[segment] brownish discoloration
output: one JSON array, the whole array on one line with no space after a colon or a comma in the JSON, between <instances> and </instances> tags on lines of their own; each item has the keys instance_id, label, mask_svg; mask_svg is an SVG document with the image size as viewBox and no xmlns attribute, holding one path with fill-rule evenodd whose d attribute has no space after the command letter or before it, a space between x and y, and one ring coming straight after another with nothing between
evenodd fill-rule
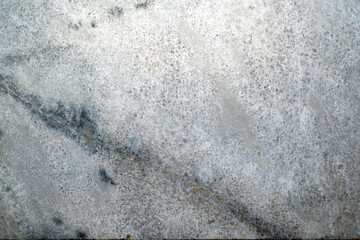
<instances>
[{"instance_id":1,"label":"brownish discoloration","mask_svg":"<svg viewBox=\"0 0 360 240\"><path fill-rule=\"evenodd\" d=\"M216 220L212 219L208 221L208 224L214 223L215 221Z\"/></svg>"},{"instance_id":2,"label":"brownish discoloration","mask_svg":"<svg viewBox=\"0 0 360 240\"><path fill-rule=\"evenodd\" d=\"M91 139L87 134L83 134L83 136L87 142L88 144L91 140Z\"/></svg>"}]
</instances>

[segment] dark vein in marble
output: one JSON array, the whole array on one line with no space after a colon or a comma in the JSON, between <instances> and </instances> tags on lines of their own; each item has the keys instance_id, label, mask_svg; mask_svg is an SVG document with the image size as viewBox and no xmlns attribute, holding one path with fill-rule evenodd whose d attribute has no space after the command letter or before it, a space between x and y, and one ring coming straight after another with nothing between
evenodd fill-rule
<instances>
[{"instance_id":1,"label":"dark vein in marble","mask_svg":"<svg viewBox=\"0 0 360 240\"><path fill-rule=\"evenodd\" d=\"M0 74L0 92L7 94L11 96L23 105L36 116L40 119L49 127L62 132L68 137L74 140L85 150L92 154L96 154L99 150L107 152L119 154L123 159L132 159L134 163L140 165L140 167L148 167L157 168L163 172L176 177L180 181L184 181L183 177L177 175L151 161L157 158L147 150L139 150L130 145L120 145L106 139L98 130L93 111L85 107L66 105L60 102L55 106L51 108L46 108L42 103L40 97L33 95L22 95L11 80L11 77L5 77ZM223 200L211 190L202 191L203 194L210 195L215 201L227 207L236 216L240 219L256 228L257 232L272 238L298 238L296 233L288 230L286 225L275 224L251 210L251 207L244 204L232 204ZM108 175L105 169L100 169L99 173L101 181L117 185L113 179Z\"/></svg>"}]
</instances>

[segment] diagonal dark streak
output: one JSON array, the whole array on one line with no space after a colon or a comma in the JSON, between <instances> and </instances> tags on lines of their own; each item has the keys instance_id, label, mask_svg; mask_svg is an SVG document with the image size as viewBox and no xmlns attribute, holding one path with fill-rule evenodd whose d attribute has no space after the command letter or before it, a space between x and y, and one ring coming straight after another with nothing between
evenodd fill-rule
<instances>
[{"instance_id":1,"label":"diagonal dark streak","mask_svg":"<svg viewBox=\"0 0 360 240\"><path fill-rule=\"evenodd\" d=\"M136 163L142 166L151 167L155 168L164 172L170 173L180 181L186 181L182 177L167 170L163 167L156 165L152 160L159 159L148 150L139 150L130 145L120 145L106 139L98 130L92 111L85 107L67 106L60 102L53 108L46 108L41 101L40 97L33 95L22 95L18 89L11 80L11 77L5 77L0 74L0 93L8 94L28 109L33 114L43 121L49 127L63 132L68 137L76 141L80 146L91 154L95 154L99 151L112 152L120 155L125 159L131 158ZM257 232L272 238L298 238L296 233L288 230L289 226L275 224L251 210L250 206L240 203L235 205L224 200L211 190L203 191L203 194L208 194L217 202L224 205L236 216L252 226L256 228ZM100 170L100 176L107 182L114 182L111 178L107 176L106 172Z\"/></svg>"}]
</instances>

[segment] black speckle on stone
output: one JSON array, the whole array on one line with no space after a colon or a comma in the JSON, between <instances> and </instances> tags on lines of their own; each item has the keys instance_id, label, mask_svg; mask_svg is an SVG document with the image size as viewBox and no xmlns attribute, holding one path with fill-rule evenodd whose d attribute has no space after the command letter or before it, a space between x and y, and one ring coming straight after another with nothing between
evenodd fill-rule
<instances>
[{"instance_id":1,"label":"black speckle on stone","mask_svg":"<svg viewBox=\"0 0 360 240\"><path fill-rule=\"evenodd\" d=\"M124 12L123 8L117 7L117 6L111 9L110 10L110 14L115 16L119 16L118 17L122 15Z\"/></svg>"},{"instance_id":2,"label":"black speckle on stone","mask_svg":"<svg viewBox=\"0 0 360 240\"><path fill-rule=\"evenodd\" d=\"M117 185L114 180L110 177L109 176L107 172L104 168L100 168L99 172L100 178L102 182L109 183L113 185Z\"/></svg>"},{"instance_id":3,"label":"black speckle on stone","mask_svg":"<svg viewBox=\"0 0 360 240\"><path fill-rule=\"evenodd\" d=\"M150 0L140 0L142 1L138 1L135 5L136 8L147 8L149 6L150 2Z\"/></svg>"},{"instance_id":4,"label":"black speckle on stone","mask_svg":"<svg viewBox=\"0 0 360 240\"><path fill-rule=\"evenodd\" d=\"M87 234L83 231L78 230L77 232L76 230L76 238L79 239L86 239L87 238Z\"/></svg>"},{"instance_id":5,"label":"black speckle on stone","mask_svg":"<svg viewBox=\"0 0 360 240\"><path fill-rule=\"evenodd\" d=\"M75 30L79 30L80 27L82 27L82 24L80 20L78 23L72 23L72 21L69 25L69 28L71 28Z\"/></svg>"},{"instance_id":6,"label":"black speckle on stone","mask_svg":"<svg viewBox=\"0 0 360 240\"><path fill-rule=\"evenodd\" d=\"M62 219L57 217L54 217L53 220L54 223L58 226L62 225L63 223Z\"/></svg>"},{"instance_id":7,"label":"black speckle on stone","mask_svg":"<svg viewBox=\"0 0 360 240\"><path fill-rule=\"evenodd\" d=\"M90 24L92 25L90 26L94 28L98 25L97 24L95 20L92 20Z\"/></svg>"}]
</instances>

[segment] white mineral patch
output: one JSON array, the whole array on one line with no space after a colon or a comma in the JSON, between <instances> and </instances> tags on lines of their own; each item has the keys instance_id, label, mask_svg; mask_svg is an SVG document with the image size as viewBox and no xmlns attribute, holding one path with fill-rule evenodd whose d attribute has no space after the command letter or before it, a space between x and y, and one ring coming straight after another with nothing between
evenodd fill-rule
<instances>
[{"instance_id":1,"label":"white mineral patch","mask_svg":"<svg viewBox=\"0 0 360 240\"><path fill-rule=\"evenodd\" d=\"M360 2L356 0L282 0L123 0L0 0L0 238L124 238L128 235L137 238L359 238L360 212Z\"/></svg>"}]
</instances>

